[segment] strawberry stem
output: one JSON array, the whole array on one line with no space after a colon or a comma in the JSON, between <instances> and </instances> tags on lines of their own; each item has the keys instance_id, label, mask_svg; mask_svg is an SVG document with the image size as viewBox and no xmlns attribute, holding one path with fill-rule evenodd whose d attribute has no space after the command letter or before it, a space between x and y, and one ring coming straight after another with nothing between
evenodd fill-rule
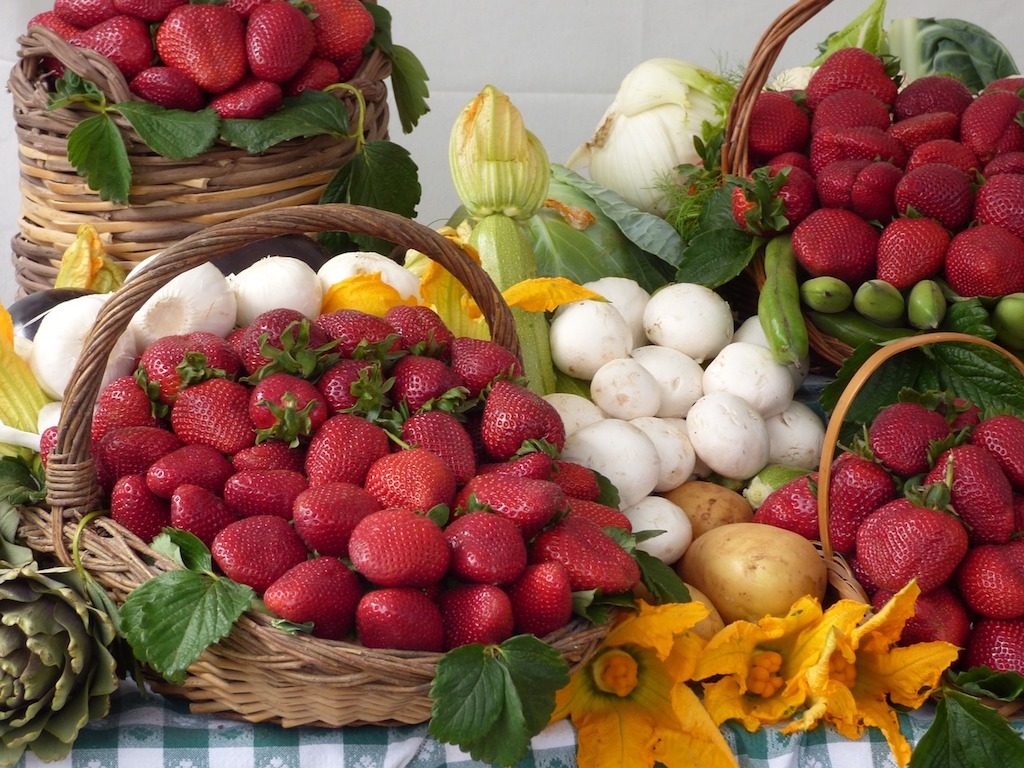
<instances>
[{"instance_id":1,"label":"strawberry stem","mask_svg":"<svg viewBox=\"0 0 1024 768\"><path fill-rule=\"evenodd\" d=\"M354 96L357 105L356 118L356 128L354 132L349 134L348 138L353 139L356 143L355 153L357 154L362 151L365 141L364 129L366 108L365 99L360 89L348 83L335 83L325 88L324 91L343 90L348 92Z\"/></svg>"}]
</instances>

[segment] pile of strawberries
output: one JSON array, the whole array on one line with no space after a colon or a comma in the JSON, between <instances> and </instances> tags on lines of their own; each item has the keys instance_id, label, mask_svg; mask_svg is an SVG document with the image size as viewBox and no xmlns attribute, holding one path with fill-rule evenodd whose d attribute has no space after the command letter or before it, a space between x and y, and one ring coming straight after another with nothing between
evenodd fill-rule
<instances>
[{"instance_id":1,"label":"pile of strawberries","mask_svg":"<svg viewBox=\"0 0 1024 768\"><path fill-rule=\"evenodd\" d=\"M906 643L944 640L965 649L959 662L965 667L983 666L1024 673L1024 419L1009 414L980 418L978 409L958 400L948 403L899 402L883 408L868 426L866 441L839 454L831 469L828 516L830 540L835 550L843 554L877 609L913 578L921 588L914 618L907 624L902 639ZM789 528L811 539L819 539L815 473L790 482L770 495L755 514L755 521Z\"/></svg>"},{"instance_id":2,"label":"pile of strawberries","mask_svg":"<svg viewBox=\"0 0 1024 768\"><path fill-rule=\"evenodd\" d=\"M45 26L73 45L94 50L109 58L121 71L135 96L168 108L196 110L209 106L225 118L259 118L279 108L285 95L296 95L307 89L318 90L350 78L363 62L363 52L374 31L374 19L360 0L224 0L219 4L192 4L187 0L55 0L53 9L36 15L27 24ZM60 71L59 61L50 63Z\"/></svg>"},{"instance_id":3,"label":"pile of strawberries","mask_svg":"<svg viewBox=\"0 0 1024 768\"><path fill-rule=\"evenodd\" d=\"M770 194L758 193L751 184L733 189L733 216L741 226L757 233L791 230L796 257L808 275L837 277L853 287L876 277L904 291L923 279L942 276L959 296L1004 296L1024 289L1024 77L1006 78L989 84L976 98L957 78L939 75L923 77L900 88L885 60L857 47L837 50L814 72L804 92L762 92L753 104L749 130L749 152L766 183L786 167L789 172Z\"/></svg>"},{"instance_id":4,"label":"pile of strawberries","mask_svg":"<svg viewBox=\"0 0 1024 768\"><path fill-rule=\"evenodd\" d=\"M209 545L216 565L231 579L251 586L278 617L300 624L312 622L312 635L335 640L354 636L368 647L439 651L472 642L497 643L520 631L543 636L570 622L573 591L629 592L641 577L633 555L601 529L611 525L630 531L628 518L602 502L598 477L588 468L557 457L566 436L560 416L548 402L521 384L519 359L497 343L454 336L430 308L402 306L380 317L345 308L310 320L291 308L271 310L225 338L203 332L162 337L142 352L136 374L111 380L99 393L92 424L92 456L114 520L147 542L168 525L190 532ZM45 434L42 454L47 457L54 434Z\"/></svg>"}]
</instances>

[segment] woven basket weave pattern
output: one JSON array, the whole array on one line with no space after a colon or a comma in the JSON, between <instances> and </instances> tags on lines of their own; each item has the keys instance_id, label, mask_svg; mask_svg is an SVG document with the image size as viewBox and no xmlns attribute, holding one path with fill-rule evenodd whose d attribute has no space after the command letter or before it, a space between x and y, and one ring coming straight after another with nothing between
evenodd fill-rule
<instances>
[{"instance_id":1,"label":"woven basket weave pattern","mask_svg":"<svg viewBox=\"0 0 1024 768\"><path fill-rule=\"evenodd\" d=\"M114 116L127 145L133 175L129 206L102 201L67 160L67 135L89 112L74 107L48 111L47 70L52 58L100 88L112 104L134 99L122 75L108 59L92 51L72 46L44 27L35 26L19 39L19 62L12 70L8 85L12 94L19 151L21 209L19 232L12 241L16 277L21 294L52 287L62 253L73 241L81 223L95 226L108 254L127 270L150 255L210 225L272 208L315 203L337 169L354 153L354 141L325 136L285 141L256 156L220 143L198 157L174 161L150 151L123 118ZM372 51L351 81L365 99L364 133L368 140L386 138L389 118L385 80L390 74L390 63L379 50ZM342 97L353 125L357 101L350 93Z\"/></svg>"}]
</instances>

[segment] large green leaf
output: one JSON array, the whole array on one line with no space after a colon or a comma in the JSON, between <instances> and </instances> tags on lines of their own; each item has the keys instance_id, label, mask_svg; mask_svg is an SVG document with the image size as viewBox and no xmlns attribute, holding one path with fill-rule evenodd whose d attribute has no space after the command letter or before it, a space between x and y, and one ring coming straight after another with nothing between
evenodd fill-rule
<instances>
[{"instance_id":1,"label":"large green leaf","mask_svg":"<svg viewBox=\"0 0 1024 768\"><path fill-rule=\"evenodd\" d=\"M162 156L178 160L194 157L208 150L216 140L221 121L216 111L210 108L197 111L167 109L148 102L122 102L115 107L128 121L147 145Z\"/></svg>"},{"instance_id":2,"label":"large green leaf","mask_svg":"<svg viewBox=\"0 0 1024 768\"><path fill-rule=\"evenodd\" d=\"M104 112L82 120L69 132L67 145L69 161L86 180L90 188L98 192L101 199L121 204L127 204L131 183L131 168L124 140L111 116Z\"/></svg>"},{"instance_id":3,"label":"large green leaf","mask_svg":"<svg viewBox=\"0 0 1024 768\"><path fill-rule=\"evenodd\" d=\"M316 90L306 90L297 96L286 98L282 107L269 115L258 119L230 119L222 121L220 133L222 139L232 145L244 149L251 154L260 154L270 147L284 141L300 137L306 138L323 134L336 135L340 140L348 135L348 116L345 106L337 96L327 92Z\"/></svg>"},{"instance_id":4,"label":"large green leaf","mask_svg":"<svg viewBox=\"0 0 1024 768\"><path fill-rule=\"evenodd\" d=\"M418 123L419 119L429 111L427 100L429 96L429 89L427 85L429 78L422 63L410 49L393 43L391 33L391 13L377 3L364 2L367 8L374 17L375 29L370 45L379 48L392 64L391 87L403 132L409 134Z\"/></svg>"},{"instance_id":5,"label":"large green leaf","mask_svg":"<svg viewBox=\"0 0 1024 768\"><path fill-rule=\"evenodd\" d=\"M995 766L1024 766L1024 742L1003 716L973 697L948 689L937 705L934 720L914 750L909 768L991 768Z\"/></svg>"}]
</instances>

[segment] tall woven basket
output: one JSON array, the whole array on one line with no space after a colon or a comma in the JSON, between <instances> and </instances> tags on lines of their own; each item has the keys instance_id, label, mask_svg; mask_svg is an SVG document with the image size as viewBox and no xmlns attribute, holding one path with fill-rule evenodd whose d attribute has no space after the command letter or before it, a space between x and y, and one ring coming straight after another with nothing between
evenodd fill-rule
<instances>
[{"instance_id":1,"label":"tall woven basket","mask_svg":"<svg viewBox=\"0 0 1024 768\"><path fill-rule=\"evenodd\" d=\"M177 566L105 516L98 517L78 532L81 516L96 508L99 495L89 450L91 417L101 384L104 362L131 318L149 296L178 274L245 244L272 237L326 231L343 231L374 236L423 252L450 271L477 302L490 327L493 339L518 355L519 346L511 311L487 274L458 247L428 227L385 211L340 204L287 207L249 215L210 227L171 246L143 268L105 304L91 332L67 388L57 443L46 470L48 496L46 505L22 509L21 535L32 549L71 564L70 543L76 535L82 564L119 605L135 587L154 576ZM247 611L225 639L208 649L189 669L186 681L178 686L155 680L157 689L190 700L192 710L287 726L309 725L331 727L366 724L414 724L430 719L429 690L440 654L369 649L353 643L290 635L272 626L267 615ZM578 623L545 638L573 666L589 658L607 631L607 627Z\"/></svg>"},{"instance_id":2,"label":"tall woven basket","mask_svg":"<svg viewBox=\"0 0 1024 768\"><path fill-rule=\"evenodd\" d=\"M67 157L67 135L90 112L76 105L48 112L48 74L53 59L101 89L110 102L117 103L134 99L123 76L110 60L94 51L72 46L48 29L37 25L19 38L19 58L7 83L13 98L19 153L21 211L18 232L11 244L20 294L52 287L62 253L73 242L79 225L90 224L98 231L107 253L127 270L148 256L208 226L260 211L316 202L333 174L354 153L355 141L326 135L294 139L275 145L258 156L220 142L192 159L171 160L151 151L123 118L114 116L127 146L133 181L129 206L103 201L76 172ZM390 61L375 48L351 81L365 99L364 129L367 140L386 138L388 128L387 88L384 81L391 73ZM340 92L353 126L357 105L354 94Z\"/></svg>"},{"instance_id":3,"label":"tall woven basket","mask_svg":"<svg viewBox=\"0 0 1024 768\"><path fill-rule=\"evenodd\" d=\"M722 172L746 177L752 171L748 143L750 120L755 100L764 87L783 48L790 36L829 4L832 0L797 0L773 21L764 32L757 43L738 86L727 117L722 152ZM810 347L826 361L839 365L853 352L849 345L821 331L806 318ZM752 263L751 270L757 288L763 286L765 279L763 255L757 255Z\"/></svg>"}]
</instances>

